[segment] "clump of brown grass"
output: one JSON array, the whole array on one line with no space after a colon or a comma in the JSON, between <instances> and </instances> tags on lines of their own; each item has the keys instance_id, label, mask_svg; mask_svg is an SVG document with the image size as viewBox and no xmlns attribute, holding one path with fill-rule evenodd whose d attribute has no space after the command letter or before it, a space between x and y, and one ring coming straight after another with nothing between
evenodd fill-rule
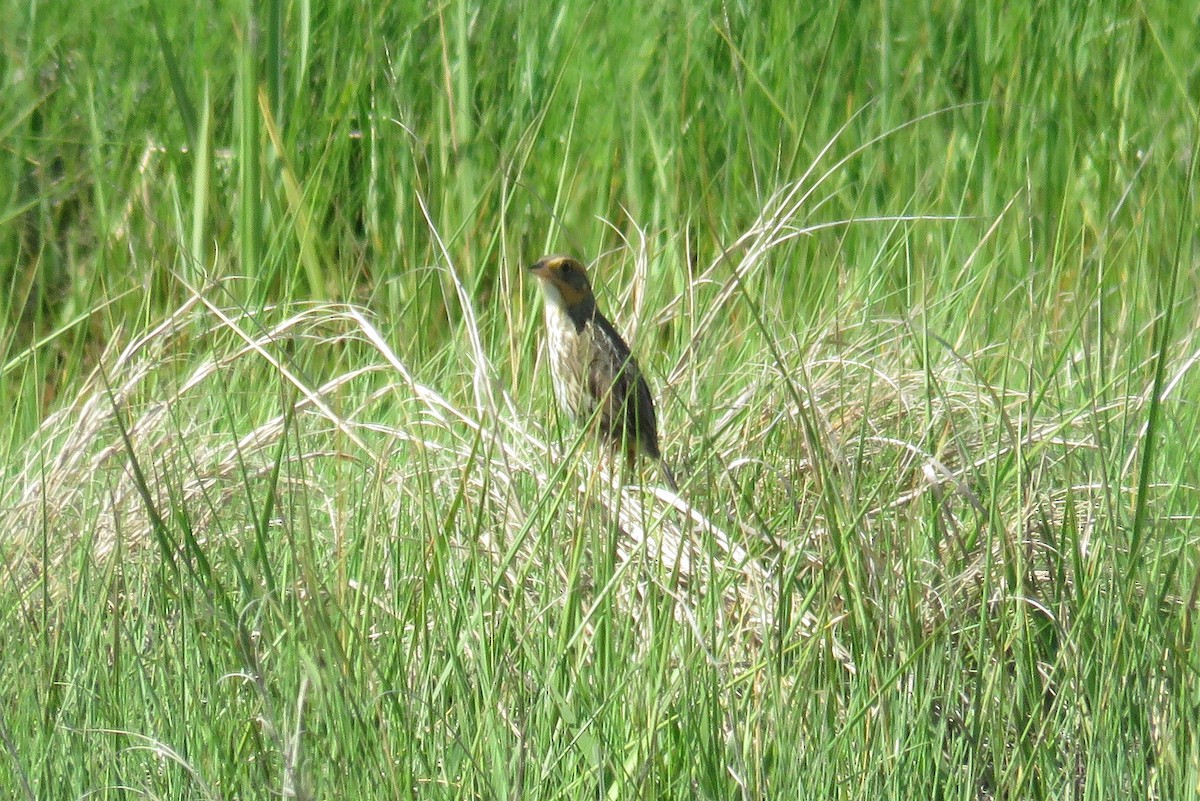
<instances>
[{"instance_id":1,"label":"clump of brown grass","mask_svg":"<svg viewBox=\"0 0 1200 801\"><path fill-rule=\"evenodd\" d=\"M362 308L318 303L254 314L224 309L199 293L159 324L105 354L71 401L49 416L25 447L23 462L9 471L0 527L9 532L4 555L10 576L28 591L43 586L56 593L72 584L68 559L84 546L98 563L119 555L132 565L145 553L172 559L187 557L177 521L186 520L188 535L202 548L232 534L230 520L249 526L255 515L248 488L270 486L305 499L314 526L336 531L340 512L334 487L323 485L321 461L352 459L365 474L384 477L391 516L420 504L441 508L462 503L482 525L455 535L476 538L464 552L479 550L497 559L514 592L526 583L539 539L537 508L546 498L533 498L521 487L576 487L562 495L563 514L612 522L623 534L616 556L629 563L659 560L681 583L705 583L710 564L742 574L746 582L725 581L729 609L750 621L761 601L752 594L763 578L761 566L697 509L673 493L626 485L583 449L577 464L553 446L498 382L471 319L472 398L464 403L417 379ZM275 415L249 423L246 431L231 431L217 401L233 376L257 376L262 387L282 387ZM354 348L362 364L319 383L309 381L290 354L330 350L325 363ZM292 465L308 464L308 470L277 470L282 453ZM296 440L281 450L281 442L293 432Z\"/></svg>"},{"instance_id":2,"label":"clump of brown grass","mask_svg":"<svg viewBox=\"0 0 1200 801\"><path fill-rule=\"evenodd\" d=\"M1042 535L1070 522L1083 552L1096 530L1101 494L1114 491L1111 480L1062 481L1067 462L1097 459L1093 435L1137 398L1030 419L1026 394L996 390L977 366L987 354L958 354L947 346L940 361L914 369L915 333L909 320L868 320L780 338L760 330L741 371L728 375L710 343L776 249L817 229L796 223L814 190L802 180L773 196L754 225L661 311L658 319L686 319L688 344L667 374L663 394L699 380L716 401L702 451L691 455L684 493L624 483L586 445L586 431L563 446L553 443L527 400L512 397L493 362L471 298L444 248L441 261L464 325L459 349L470 375L441 388L419 378L361 307L311 303L254 314L223 308L200 291L160 323L107 353L70 402L48 417L8 474L0 511L9 574L24 588L65 586L71 579L65 560L84 542L96 560L135 557L155 542L172 559L184 548L167 530L181 518L200 547L230 533L228 520L255 519L247 487L262 486L303 498L314 526L340 532L337 492L322 482L323 462L349 459L384 489L382 514L396 517L414 509L466 509L474 525L451 528L459 552L489 554L512 593L570 578L560 563L541 575L547 527L561 521L615 529L622 602L635 616L650 585L676 599L679 619L696 628L695 599L718 592L727 643L750 648L772 636L780 566L791 563L792 581L816 581L835 554L827 539L832 528L849 533L876 604L887 606L890 588L913 573L889 546L913 540L899 535L931 503L936 512L936 541L920 558L929 625L1007 593L1033 597L1048 568L1044 555L1062 546ZM232 376L259 376L261 386L280 387L274 415L256 419L270 404L252 405L245 431L230 431L215 402ZM835 588L824 610L800 609L799 634L826 633L836 658L851 669L854 661L836 639L846 611ZM635 267L631 297L644 298L649 260L645 235L631 246ZM318 382L296 366L296 353L314 364L357 364ZM1015 554L1028 581L1018 588L999 580ZM278 470L281 460L308 470Z\"/></svg>"}]
</instances>

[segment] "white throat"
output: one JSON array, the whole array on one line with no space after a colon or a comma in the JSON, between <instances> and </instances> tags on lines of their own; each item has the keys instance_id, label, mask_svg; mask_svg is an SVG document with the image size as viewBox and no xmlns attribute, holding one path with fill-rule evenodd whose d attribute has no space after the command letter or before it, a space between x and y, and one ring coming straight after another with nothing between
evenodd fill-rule
<instances>
[{"instance_id":1,"label":"white throat","mask_svg":"<svg viewBox=\"0 0 1200 801\"><path fill-rule=\"evenodd\" d=\"M552 306L562 310L565 306L564 298L559 288L554 284L548 281L542 281L541 286L544 302L548 315Z\"/></svg>"}]
</instances>

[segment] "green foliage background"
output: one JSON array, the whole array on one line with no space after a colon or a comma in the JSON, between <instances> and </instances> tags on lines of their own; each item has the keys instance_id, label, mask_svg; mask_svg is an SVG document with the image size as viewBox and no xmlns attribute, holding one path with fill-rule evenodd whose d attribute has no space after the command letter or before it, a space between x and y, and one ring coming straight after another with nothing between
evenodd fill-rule
<instances>
[{"instance_id":1,"label":"green foliage background","mask_svg":"<svg viewBox=\"0 0 1200 801\"><path fill-rule=\"evenodd\" d=\"M1200 795L1196 643L1199 408L1195 371L1200 265L1196 148L1200 131L1200 6L1193 2L645 3L76 2L1 3L0 42L0 402L12 413L0 446L0 549L8 566L0 596L0 786L6 796L455 798L1188 798ZM723 600L743 580L710 551L715 587L680 599L670 571L619 559L622 528L581 500L568 473L508 475L523 515L521 584L484 541L501 518L471 487L488 486L499 457L483 436L450 468L418 447L371 439L405 479L379 472L335 431L315 460L284 372L229 358L241 342L224 323L181 321L129 395L119 394L121 350L199 296L263 332L295 312L317 329L345 323L326 302L361 305L416 381L489 421L473 376L476 332L493 381L534 421L555 426L536 343L541 311L521 268L551 250L592 259L599 297L629 331L660 398L667 450L693 478L684 495L728 531L758 531L747 543L774 583L767 632L725 628ZM239 454L229 494L207 498L208 517L183 501L202 469L185 446L141 444L138 425L208 359L221 365L219 385L175 405L162 428L186 443L231 442L282 414L262 464ZM88 442L125 460L111 473L81 471L39 496L90 396L116 420ZM299 338L280 360L312 385L384 362L361 338L328 346ZM947 494L929 493L880 525L873 511L923 484L905 455L870 451L881 437L905 443L962 478ZM744 274L733 266L784 191L800 184L803 201ZM394 391L361 417L415 431L407 396ZM127 481L142 535L108 519ZM338 396L339 409L368 409L369 382ZM428 444L461 442L450 425L425 435ZM800 634L800 612L815 614L820 635ZM944 515L974 520L957 537ZM723 302L708 331L696 321Z\"/></svg>"}]
</instances>

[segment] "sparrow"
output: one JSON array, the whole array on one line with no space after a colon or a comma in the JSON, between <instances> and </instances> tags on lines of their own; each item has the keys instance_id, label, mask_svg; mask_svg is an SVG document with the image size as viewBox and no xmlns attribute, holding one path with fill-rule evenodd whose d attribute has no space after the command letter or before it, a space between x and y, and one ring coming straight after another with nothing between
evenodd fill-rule
<instances>
[{"instance_id":1,"label":"sparrow","mask_svg":"<svg viewBox=\"0 0 1200 801\"><path fill-rule=\"evenodd\" d=\"M575 422L587 422L595 418L602 437L616 448L623 450L629 466L633 467L639 452L657 463L667 484L675 491L678 486L660 451L654 403L648 386L628 345L607 318L599 311L585 268L579 261L566 256L552 255L541 259L527 268L539 281L544 303L547 343L555 397L562 410Z\"/></svg>"}]
</instances>

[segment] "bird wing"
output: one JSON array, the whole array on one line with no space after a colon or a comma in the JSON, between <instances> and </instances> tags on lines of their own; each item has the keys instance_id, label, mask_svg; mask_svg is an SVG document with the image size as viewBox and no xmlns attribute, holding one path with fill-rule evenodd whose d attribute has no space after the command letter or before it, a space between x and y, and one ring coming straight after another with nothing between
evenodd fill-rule
<instances>
[{"instance_id":1,"label":"bird wing","mask_svg":"<svg viewBox=\"0 0 1200 801\"><path fill-rule=\"evenodd\" d=\"M626 442L626 448L635 449L639 446L653 459L660 460L654 404L647 384L628 346L609 322L599 313L592 319L595 326L593 358L588 373L589 391L601 406L601 426L610 437Z\"/></svg>"}]
</instances>

